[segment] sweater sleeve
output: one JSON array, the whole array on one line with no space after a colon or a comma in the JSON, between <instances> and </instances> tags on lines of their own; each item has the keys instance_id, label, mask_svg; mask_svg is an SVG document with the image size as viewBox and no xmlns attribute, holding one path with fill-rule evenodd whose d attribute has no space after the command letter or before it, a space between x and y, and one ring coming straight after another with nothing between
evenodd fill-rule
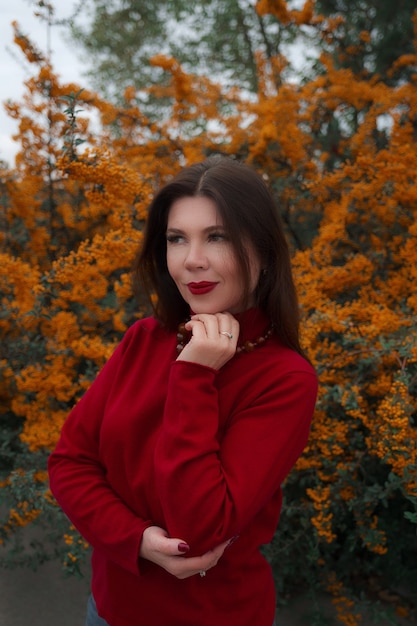
<instances>
[{"instance_id":1,"label":"sweater sleeve","mask_svg":"<svg viewBox=\"0 0 417 626\"><path fill-rule=\"evenodd\" d=\"M164 418L164 427L161 431L154 459L158 488L168 532L173 536L183 536L191 546L193 554L201 554L228 539L240 534L277 492L307 443L317 392L317 379L313 370L306 367L277 376L267 373L253 384L258 388L249 404L241 403L229 420L225 432L219 436L219 395L215 383L217 372L196 364L178 361L172 367Z\"/></svg>"},{"instance_id":2,"label":"sweater sleeve","mask_svg":"<svg viewBox=\"0 0 417 626\"><path fill-rule=\"evenodd\" d=\"M100 462L99 453L100 427L108 396L130 337L128 330L124 338L89 389L71 412L64 424L58 444L49 457L48 464L51 491L65 513L87 542L115 563L134 574L138 575L138 557L143 531L152 523L148 520L140 519L124 502L111 487L106 478L105 469Z\"/></svg>"}]
</instances>

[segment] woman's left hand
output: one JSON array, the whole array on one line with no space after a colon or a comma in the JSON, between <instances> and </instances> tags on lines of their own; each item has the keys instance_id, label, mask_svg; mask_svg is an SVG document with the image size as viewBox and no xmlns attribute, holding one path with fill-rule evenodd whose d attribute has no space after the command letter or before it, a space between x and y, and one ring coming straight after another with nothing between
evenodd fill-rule
<instances>
[{"instance_id":1,"label":"woman's left hand","mask_svg":"<svg viewBox=\"0 0 417 626\"><path fill-rule=\"evenodd\" d=\"M189 342L184 348L176 360L187 361L200 364L218 370L233 357L236 352L237 343L239 335L239 324L232 314L225 312L226 313L206 314L201 314L193 315L190 320L185 324L186 329L192 332L192 336Z\"/></svg>"},{"instance_id":2,"label":"woman's left hand","mask_svg":"<svg viewBox=\"0 0 417 626\"><path fill-rule=\"evenodd\" d=\"M231 541L226 541L203 555L189 558L184 558L184 548L187 544L181 540L168 537L166 530L157 526L151 526L144 530L140 551L140 556L156 564L164 569L169 573L179 579L184 579L205 572L216 566L224 551Z\"/></svg>"}]
</instances>

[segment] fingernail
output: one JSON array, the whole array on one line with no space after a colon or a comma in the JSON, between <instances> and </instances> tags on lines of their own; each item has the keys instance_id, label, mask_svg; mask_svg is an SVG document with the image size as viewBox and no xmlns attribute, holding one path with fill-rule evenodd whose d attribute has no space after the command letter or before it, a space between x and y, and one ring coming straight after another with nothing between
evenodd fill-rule
<instances>
[{"instance_id":1,"label":"fingernail","mask_svg":"<svg viewBox=\"0 0 417 626\"><path fill-rule=\"evenodd\" d=\"M189 551L190 550L190 546L187 544L183 542L182 542L178 544L178 549L179 551L184 553Z\"/></svg>"},{"instance_id":2,"label":"fingernail","mask_svg":"<svg viewBox=\"0 0 417 626\"><path fill-rule=\"evenodd\" d=\"M227 545L227 547L231 546L239 537L239 535L236 535L230 539Z\"/></svg>"}]
</instances>

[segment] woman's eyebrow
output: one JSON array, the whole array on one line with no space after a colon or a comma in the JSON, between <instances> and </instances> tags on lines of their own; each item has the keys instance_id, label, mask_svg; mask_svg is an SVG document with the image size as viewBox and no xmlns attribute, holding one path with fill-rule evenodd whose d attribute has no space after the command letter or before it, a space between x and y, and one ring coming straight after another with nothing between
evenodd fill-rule
<instances>
[{"instance_id":1,"label":"woman's eyebrow","mask_svg":"<svg viewBox=\"0 0 417 626\"><path fill-rule=\"evenodd\" d=\"M224 226L220 224L215 225L209 226L203 229L203 232L207 233L220 230L225 230ZM182 229L174 227L168 227L166 231L168 233L181 233L187 232Z\"/></svg>"},{"instance_id":2,"label":"woman's eyebrow","mask_svg":"<svg viewBox=\"0 0 417 626\"><path fill-rule=\"evenodd\" d=\"M172 227L168 227L166 230L166 232L177 233L181 233L184 232L180 229Z\"/></svg>"}]
</instances>

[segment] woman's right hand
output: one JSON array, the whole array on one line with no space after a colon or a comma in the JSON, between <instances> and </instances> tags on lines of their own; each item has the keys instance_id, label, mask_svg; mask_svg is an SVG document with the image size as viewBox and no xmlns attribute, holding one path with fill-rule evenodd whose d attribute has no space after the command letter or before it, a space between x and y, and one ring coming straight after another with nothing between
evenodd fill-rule
<instances>
[{"instance_id":1,"label":"woman's right hand","mask_svg":"<svg viewBox=\"0 0 417 626\"><path fill-rule=\"evenodd\" d=\"M177 358L178 361L188 361L196 363L218 370L235 355L239 333L239 323L235 317L227 312L222 313L210 314L199 314L193 315L185 325L185 329L192 332L191 339L181 352Z\"/></svg>"},{"instance_id":2,"label":"woman's right hand","mask_svg":"<svg viewBox=\"0 0 417 626\"><path fill-rule=\"evenodd\" d=\"M179 579L184 579L206 571L216 566L223 554L230 541L226 541L208 552L201 556L185 558L184 555L189 549L186 543L180 539L176 539L170 538L165 530L157 526L152 526L145 529L142 540L140 551L140 557L148 560L158 565L164 569L169 573Z\"/></svg>"}]
</instances>

